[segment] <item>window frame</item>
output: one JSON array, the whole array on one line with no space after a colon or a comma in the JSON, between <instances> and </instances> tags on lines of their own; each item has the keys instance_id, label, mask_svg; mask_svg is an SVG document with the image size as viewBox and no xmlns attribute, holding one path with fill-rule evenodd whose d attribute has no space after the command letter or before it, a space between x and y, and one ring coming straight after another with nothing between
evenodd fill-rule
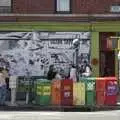
<instances>
[{"instance_id":1,"label":"window frame","mask_svg":"<svg viewBox=\"0 0 120 120\"><path fill-rule=\"evenodd\" d=\"M73 0L69 0L69 11L57 11L57 0L55 0L55 13L62 14L68 14L72 13L72 3L71 5L72 1Z\"/></svg>"},{"instance_id":2,"label":"window frame","mask_svg":"<svg viewBox=\"0 0 120 120\"><path fill-rule=\"evenodd\" d=\"M3 9L4 12L2 12L0 11L0 14L7 14L7 13L12 13L12 10L13 10L13 0L10 0L10 5L0 6L1 11ZM3 8L1 9L1 8ZM8 10L6 11L6 10ZM7 9L6 8L7 8ZM5 10L5 11L4 10Z\"/></svg>"}]
</instances>

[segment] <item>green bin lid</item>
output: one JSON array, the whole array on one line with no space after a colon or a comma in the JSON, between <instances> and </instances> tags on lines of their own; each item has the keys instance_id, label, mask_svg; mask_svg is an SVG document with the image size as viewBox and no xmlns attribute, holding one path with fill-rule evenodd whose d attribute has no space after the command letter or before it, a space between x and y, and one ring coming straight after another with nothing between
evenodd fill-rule
<instances>
[{"instance_id":1,"label":"green bin lid","mask_svg":"<svg viewBox=\"0 0 120 120\"><path fill-rule=\"evenodd\" d=\"M96 80L98 78L94 77L87 77L86 80Z\"/></svg>"}]
</instances>

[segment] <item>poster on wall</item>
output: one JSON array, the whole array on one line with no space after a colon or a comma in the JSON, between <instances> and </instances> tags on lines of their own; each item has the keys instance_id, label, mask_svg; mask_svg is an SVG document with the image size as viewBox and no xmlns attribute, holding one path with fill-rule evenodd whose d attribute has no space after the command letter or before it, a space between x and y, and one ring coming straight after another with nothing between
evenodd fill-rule
<instances>
[{"instance_id":1,"label":"poster on wall","mask_svg":"<svg viewBox=\"0 0 120 120\"><path fill-rule=\"evenodd\" d=\"M89 64L90 54L90 32L40 32L36 31L38 32L0 32L0 67L4 67L8 69L10 75L23 76L29 75L32 76L46 76L50 65L54 64L54 65L58 71L65 72L63 73L67 75L69 74L69 70L71 66L74 62L75 54L75 50L72 43L73 39L77 38L80 40L79 55L79 69L84 63L86 60Z\"/></svg>"}]
</instances>

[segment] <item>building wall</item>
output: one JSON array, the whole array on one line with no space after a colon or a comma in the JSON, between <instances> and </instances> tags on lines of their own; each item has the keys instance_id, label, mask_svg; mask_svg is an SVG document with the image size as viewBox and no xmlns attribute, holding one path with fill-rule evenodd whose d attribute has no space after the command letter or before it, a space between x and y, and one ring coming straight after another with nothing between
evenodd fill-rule
<instances>
[{"instance_id":1,"label":"building wall","mask_svg":"<svg viewBox=\"0 0 120 120\"><path fill-rule=\"evenodd\" d=\"M13 0L13 12L16 13L40 13L45 14L45 13L49 14L50 13L54 13L55 7L55 5L54 0Z\"/></svg>"},{"instance_id":2,"label":"building wall","mask_svg":"<svg viewBox=\"0 0 120 120\"><path fill-rule=\"evenodd\" d=\"M120 0L71 0L72 13L82 14L99 13L110 13L110 9L111 5L116 5L120 4ZM50 14L55 13L55 0L13 0L13 12L16 13L38 13L43 14L48 13L46 14L52 13Z\"/></svg>"},{"instance_id":3,"label":"building wall","mask_svg":"<svg viewBox=\"0 0 120 120\"><path fill-rule=\"evenodd\" d=\"M0 0L0 6L11 6L11 0Z\"/></svg>"},{"instance_id":4,"label":"building wall","mask_svg":"<svg viewBox=\"0 0 120 120\"><path fill-rule=\"evenodd\" d=\"M11 0L0 0L0 13L10 13L11 11Z\"/></svg>"},{"instance_id":5,"label":"building wall","mask_svg":"<svg viewBox=\"0 0 120 120\"><path fill-rule=\"evenodd\" d=\"M110 13L110 8L112 5L116 5L120 4L120 0L74 0L73 3L73 13L87 13L88 14L93 13L91 14L96 13L98 14L99 13Z\"/></svg>"},{"instance_id":6,"label":"building wall","mask_svg":"<svg viewBox=\"0 0 120 120\"><path fill-rule=\"evenodd\" d=\"M111 20L111 21L115 20L115 21L120 19L119 11L116 15L115 11L114 13L109 12L111 11L110 10L111 5L120 5L120 0L71 0L71 12L69 12L73 14L57 14L55 11L55 1L57 0L5 0L1 0L0 7L0 13L13 13L9 15L10 14L4 15L5 14L0 15L0 22L16 22L23 21L27 22L36 21L50 21L69 22L80 22L99 21L103 21L107 20L107 21ZM107 13L111 13L112 14L107 16L103 14L109 14ZM11 3L11 6L4 6L4 4L10 5ZM116 16L111 16L114 14ZM13 14L14 13L16 14ZM30 15L27 15L28 14Z\"/></svg>"}]
</instances>

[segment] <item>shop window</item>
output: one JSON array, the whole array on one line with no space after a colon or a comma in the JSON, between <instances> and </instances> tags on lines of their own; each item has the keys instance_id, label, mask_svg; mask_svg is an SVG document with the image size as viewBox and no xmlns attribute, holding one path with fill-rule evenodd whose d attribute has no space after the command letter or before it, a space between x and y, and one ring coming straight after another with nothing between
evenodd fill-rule
<instances>
[{"instance_id":1,"label":"shop window","mask_svg":"<svg viewBox=\"0 0 120 120\"><path fill-rule=\"evenodd\" d=\"M71 3L70 5L71 0L56 0L56 12L59 13L70 13L71 9Z\"/></svg>"},{"instance_id":2,"label":"shop window","mask_svg":"<svg viewBox=\"0 0 120 120\"><path fill-rule=\"evenodd\" d=\"M11 11L11 1L13 0L0 0L0 13L10 13Z\"/></svg>"}]
</instances>

